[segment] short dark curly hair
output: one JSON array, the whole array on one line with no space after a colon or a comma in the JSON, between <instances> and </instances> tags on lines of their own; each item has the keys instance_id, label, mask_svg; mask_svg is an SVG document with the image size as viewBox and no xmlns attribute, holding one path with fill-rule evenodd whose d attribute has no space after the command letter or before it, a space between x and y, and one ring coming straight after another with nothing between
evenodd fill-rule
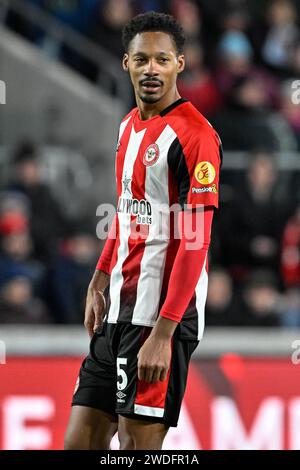
<instances>
[{"instance_id":1,"label":"short dark curly hair","mask_svg":"<svg viewBox=\"0 0 300 470\"><path fill-rule=\"evenodd\" d=\"M130 42L138 33L153 31L158 32L165 32L171 36L176 46L177 53L182 55L185 39L183 29L174 17L168 14L151 11L136 16L129 21L124 27L122 33L122 40L125 51L128 52Z\"/></svg>"}]
</instances>

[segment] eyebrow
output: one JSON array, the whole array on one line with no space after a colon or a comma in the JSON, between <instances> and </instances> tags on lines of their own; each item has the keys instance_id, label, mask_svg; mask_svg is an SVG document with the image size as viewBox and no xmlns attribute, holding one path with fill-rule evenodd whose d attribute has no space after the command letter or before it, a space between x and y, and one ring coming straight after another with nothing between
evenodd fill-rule
<instances>
[{"instance_id":1,"label":"eyebrow","mask_svg":"<svg viewBox=\"0 0 300 470\"><path fill-rule=\"evenodd\" d=\"M148 57L148 55L144 52L137 52L133 54L134 58L136 56L141 56ZM156 54L157 55L169 55L168 53L164 51L161 51Z\"/></svg>"}]
</instances>

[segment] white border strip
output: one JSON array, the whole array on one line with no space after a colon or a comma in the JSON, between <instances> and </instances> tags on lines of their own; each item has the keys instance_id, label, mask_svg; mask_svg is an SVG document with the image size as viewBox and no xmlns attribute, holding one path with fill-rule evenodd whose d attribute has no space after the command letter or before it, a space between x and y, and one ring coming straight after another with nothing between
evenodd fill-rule
<instances>
[{"instance_id":1,"label":"white border strip","mask_svg":"<svg viewBox=\"0 0 300 470\"><path fill-rule=\"evenodd\" d=\"M218 357L222 354L232 352L246 356L274 356L289 358L294 351L291 344L300 338L300 328L292 329L273 327L264 328L208 327L202 340L193 355L192 360ZM69 356L80 356L88 354L90 339L84 327L80 325L38 325L2 324L0 330L0 340L5 342L7 362L11 356L38 356L42 357Z\"/></svg>"},{"instance_id":2,"label":"white border strip","mask_svg":"<svg viewBox=\"0 0 300 470\"><path fill-rule=\"evenodd\" d=\"M156 417L162 418L164 414L164 408L152 407L144 406L136 404L134 406L134 413L139 415L143 415L147 416Z\"/></svg>"}]
</instances>

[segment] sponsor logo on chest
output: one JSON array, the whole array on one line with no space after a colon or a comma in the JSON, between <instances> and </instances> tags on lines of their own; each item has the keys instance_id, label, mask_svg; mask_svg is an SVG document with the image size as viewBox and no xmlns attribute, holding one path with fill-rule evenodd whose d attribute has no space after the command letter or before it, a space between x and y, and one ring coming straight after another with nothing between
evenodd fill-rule
<instances>
[{"instance_id":1,"label":"sponsor logo on chest","mask_svg":"<svg viewBox=\"0 0 300 470\"><path fill-rule=\"evenodd\" d=\"M118 201L117 212L126 214L136 216L136 223L141 224L152 225L152 208L150 202L144 199L140 200L136 199L129 199L120 197Z\"/></svg>"}]
</instances>

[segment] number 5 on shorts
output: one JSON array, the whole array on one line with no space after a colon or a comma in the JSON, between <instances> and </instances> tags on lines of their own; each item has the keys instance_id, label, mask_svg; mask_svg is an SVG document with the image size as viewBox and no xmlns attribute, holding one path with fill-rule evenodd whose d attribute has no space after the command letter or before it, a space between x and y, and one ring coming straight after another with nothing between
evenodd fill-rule
<instances>
[{"instance_id":1,"label":"number 5 on shorts","mask_svg":"<svg viewBox=\"0 0 300 470\"><path fill-rule=\"evenodd\" d=\"M128 383L128 381L126 373L121 367L122 366L126 366L127 364L127 358L117 358L117 374L120 379L121 377L121 381L120 383L118 378L117 386L118 390L124 390L126 387Z\"/></svg>"}]
</instances>

